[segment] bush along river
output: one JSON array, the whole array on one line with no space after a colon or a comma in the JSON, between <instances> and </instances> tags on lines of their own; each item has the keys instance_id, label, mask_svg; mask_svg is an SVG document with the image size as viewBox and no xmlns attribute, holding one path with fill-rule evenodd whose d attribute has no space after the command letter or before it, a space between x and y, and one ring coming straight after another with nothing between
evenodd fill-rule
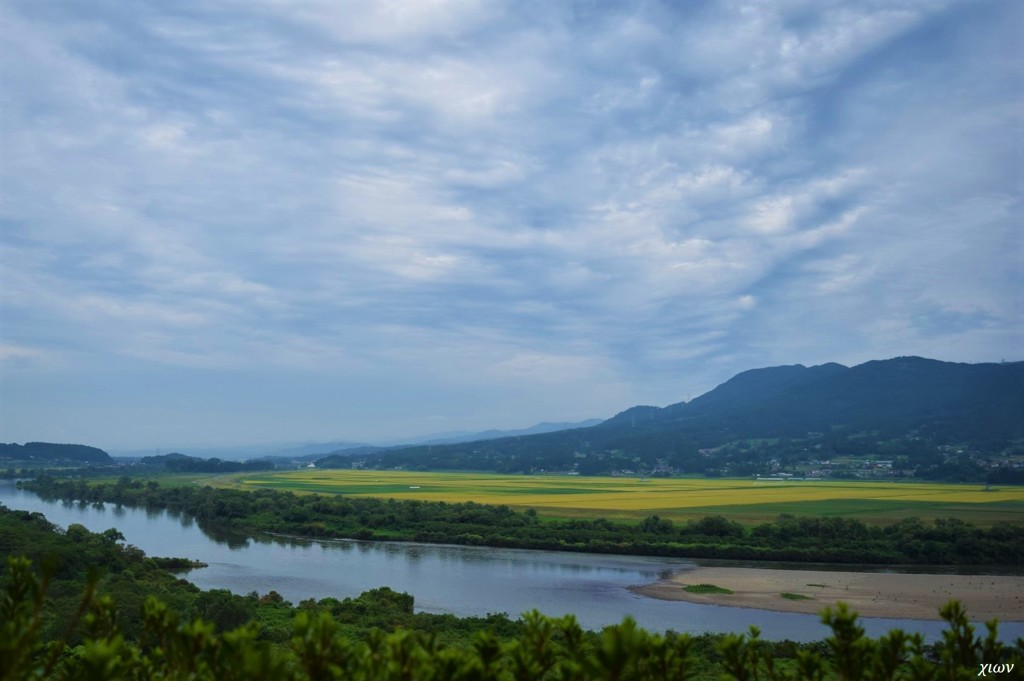
<instances>
[{"instance_id":1,"label":"bush along river","mask_svg":"<svg viewBox=\"0 0 1024 681\"><path fill-rule=\"evenodd\" d=\"M95 532L117 527L127 541L153 556L179 556L207 563L207 567L190 570L184 576L201 589L223 588L239 594L275 591L294 603L308 598L351 597L382 585L414 595L417 611L472 616L503 612L513 616L535 609L552 616L573 613L583 627L595 629L620 622L627 614L651 632L671 630L695 634L745 632L753 624L761 629L763 638L808 641L823 639L829 632L815 615L658 600L634 594L628 587L652 583L705 561L392 542L336 541L311 541L281 537L218 536L203 531L189 518L172 513L102 504L86 504L44 500L33 493L18 489L12 481L0 481L0 502L9 508L41 513L62 528L77 523ZM937 640L946 626L944 622L900 619L863 618L861 622L869 636L878 636L893 628L922 633L929 640ZM1000 623L1000 637L1008 641L1024 635L1024 622Z\"/></svg>"}]
</instances>

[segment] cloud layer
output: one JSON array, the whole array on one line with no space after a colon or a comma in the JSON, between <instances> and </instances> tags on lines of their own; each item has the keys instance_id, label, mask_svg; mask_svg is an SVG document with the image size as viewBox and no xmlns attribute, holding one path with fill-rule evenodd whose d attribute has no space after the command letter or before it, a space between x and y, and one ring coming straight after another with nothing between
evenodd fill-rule
<instances>
[{"instance_id":1,"label":"cloud layer","mask_svg":"<svg viewBox=\"0 0 1024 681\"><path fill-rule=\"evenodd\" d=\"M639 7L565 2L351 2L87 3L12 0L3 7L2 70L0 440L79 440L102 446L161 446L335 437L379 438L446 429L525 426L537 421L604 417L637 402L662 404L694 396L743 369L782 363L854 362L909 353L960 361L1017 360L1022 346L1021 143L1022 55L1015 38L1024 17L1017 3L986 1L640 3Z\"/></svg>"}]
</instances>

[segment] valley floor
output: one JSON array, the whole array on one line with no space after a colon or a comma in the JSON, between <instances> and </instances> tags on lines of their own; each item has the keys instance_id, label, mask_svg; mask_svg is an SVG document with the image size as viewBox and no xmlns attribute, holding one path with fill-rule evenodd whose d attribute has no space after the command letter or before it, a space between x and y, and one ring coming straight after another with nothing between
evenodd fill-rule
<instances>
[{"instance_id":1,"label":"valley floor","mask_svg":"<svg viewBox=\"0 0 1024 681\"><path fill-rule=\"evenodd\" d=\"M696 567L651 585L631 587L635 593L657 599L814 614L842 600L863 617L921 619L938 619L938 609L952 598L961 601L972 621L987 621L996 617L1001 621L1024 621L1024 577L1012 576L928 574L903 574L868 572L847 572L721 567ZM683 589L688 585L714 585L733 593L692 593Z\"/></svg>"}]
</instances>

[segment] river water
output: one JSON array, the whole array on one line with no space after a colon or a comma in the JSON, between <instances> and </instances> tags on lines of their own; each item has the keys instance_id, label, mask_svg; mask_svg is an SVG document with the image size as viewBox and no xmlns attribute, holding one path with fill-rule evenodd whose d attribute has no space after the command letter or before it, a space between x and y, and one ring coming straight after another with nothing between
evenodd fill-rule
<instances>
[{"instance_id":1,"label":"river water","mask_svg":"<svg viewBox=\"0 0 1024 681\"><path fill-rule=\"evenodd\" d=\"M823 638L829 633L816 616L751 609L662 601L639 596L628 590L628 586L651 583L668 574L695 566L700 561L390 542L310 541L271 537L253 538L210 536L188 518L161 511L45 500L32 493L17 489L11 481L0 481L0 502L8 508L40 512L58 526L79 523L94 532L116 527L128 541L151 555L185 557L209 563L209 567L189 571L185 577L202 589L224 588L240 594L275 591L294 603L307 598L350 597L383 585L413 595L417 611L465 616L504 612L512 616L534 609L555 617L572 612L583 627L593 629L620 622L628 614L647 630L697 633L745 632L751 624L759 627L764 638L809 641ZM944 622L867 618L860 620L869 635L876 636L896 627L923 634L929 641L940 637ZM1024 635L1024 623L1000 624L1001 639L1011 640Z\"/></svg>"}]
</instances>

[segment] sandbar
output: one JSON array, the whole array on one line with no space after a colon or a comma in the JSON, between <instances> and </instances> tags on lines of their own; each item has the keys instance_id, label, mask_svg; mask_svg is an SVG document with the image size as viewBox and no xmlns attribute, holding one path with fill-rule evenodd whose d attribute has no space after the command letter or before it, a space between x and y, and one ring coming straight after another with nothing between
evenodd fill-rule
<instances>
[{"instance_id":1,"label":"sandbar","mask_svg":"<svg viewBox=\"0 0 1024 681\"><path fill-rule=\"evenodd\" d=\"M843 600L862 617L939 620L939 608L950 600L957 599L965 606L971 621L1024 621L1024 577L1000 575L911 574L878 572L839 572L820 570L800 570L702 566L677 573L654 584L631 587L632 592L648 597L707 604L815 614ZM685 585L711 584L734 593L692 593L684 590ZM782 594L796 595L787 599Z\"/></svg>"}]
</instances>

